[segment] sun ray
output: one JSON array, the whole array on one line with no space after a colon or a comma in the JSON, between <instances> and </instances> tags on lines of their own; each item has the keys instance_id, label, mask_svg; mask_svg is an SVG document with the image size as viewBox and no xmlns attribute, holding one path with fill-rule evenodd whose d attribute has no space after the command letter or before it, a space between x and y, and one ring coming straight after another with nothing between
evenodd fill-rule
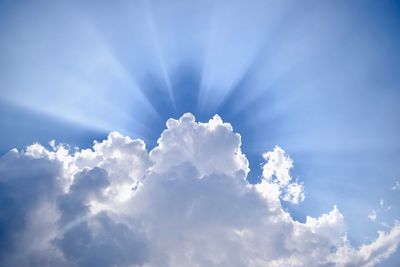
<instances>
[{"instance_id":1,"label":"sun ray","mask_svg":"<svg viewBox=\"0 0 400 267\"><path fill-rule=\"evenodd\" d=\"M152 41L153 46L158 60L159 66L163 80L167 89L171 104L176 112L177 109L176 102L174 97L173 90L171 85L170 76L167 67L164 54L158 32L157 31L157 27L155 23L155 20L151 13L149 4L146 1L144 4L144 10L146 19L146 23L148 27Z\"/></svg>"}]
</instances>

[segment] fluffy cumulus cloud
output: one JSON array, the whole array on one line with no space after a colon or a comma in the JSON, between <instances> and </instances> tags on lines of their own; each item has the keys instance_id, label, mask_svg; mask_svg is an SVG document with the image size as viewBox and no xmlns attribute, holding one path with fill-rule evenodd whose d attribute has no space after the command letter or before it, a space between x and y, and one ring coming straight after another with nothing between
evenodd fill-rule
<instances>
[{"instance_id":1,"label":"fluffy cumulus cloud","mask_svg":"<svg viewBox=\"0 0 400 267\"><path fill-rule=\"evenodd\" d=\"M290 172L294 162L279 146L264 154L263 176L259 184L249 184L246 179L249 169L247 159L241 151L241 137L217 115L207 123L198 123L192 114L185 114L178 120L170 119L155 148L149 152L142 140L133 140L113 131L104 142L95 142L91 149L75 150L51 142L51 148L47 149L39 144L33 144L23 151L11 150L0 159L0 266L220 266L373 266L389 257L396 250L400 240L400 225L396 225L387 232L379 232L376 241L354 248L347 239L345 221L338 208L334 206L331 211L316 218L308 217L304 223L296 221L282 206L283 201L296 204L304 200L303 184L292 178Z\"/></svg>"}]
</instances>

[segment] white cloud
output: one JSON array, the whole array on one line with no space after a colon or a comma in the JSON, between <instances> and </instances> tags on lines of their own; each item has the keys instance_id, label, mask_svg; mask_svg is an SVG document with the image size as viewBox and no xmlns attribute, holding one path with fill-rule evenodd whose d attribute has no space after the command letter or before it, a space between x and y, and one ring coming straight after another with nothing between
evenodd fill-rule
<instances>
[{"instance_id":1,"label":"white cloud","mask_svg":"<svg viewBox=\"0 0 400 267\"><path fill-rule=\"evenodd\" d=\"M385 205L384 199L381 199L380 202L380 209L386 212L391 210L392 206L390 205Z\"/></svg>"},{"instance_id":2,"label":"white cloud","mask_svg":"<svg viewBox=\"0 0 400 267\"><path fill-rule=\"evenodd\" d=\"M338 248L338 251L329 259L336 262L340 266L363 266L367 267L374 266L378 263L389 257L391 254L395 252L398 246L400 237L400 225L396 224L389 232L378 231L378 238L370 244L363 245L356 249L352 248L348 243Z\"/></svg>"},{"instance_id":3,"label":"white cloud","mask_svg":"<svg viewBox=\"0 0 400 267\"><path fill-rule=\"evenodd\" d=\"M378 209L374 209L368 214L368 218L373 222L376 222L378 218L378 213L387 212L391 210L392 208L392 206L390 205L385 205L385 203L384 199L380 199L379 204L379 205ZM387 224L383 222L381 222L381 225L385 227L387 227Z\"/></svg>"},{"instance_id":4,"label":"white cloud","mask_svg":"<svg viewBox=\"0 0 400 267\"><path fill-rule=\"evenodd\" d=\"M280 147L276 146L273 151L268 152L263 155L263 158L267 161L263 166L262 180L261 183L256 185L256 189L265 197L269 197L277 201L279 197L286 201L296 204L304 200L305 196L303 190L303 185L296 182L291 182L293 178L290 176L290 171L293 166L293 162L291 158L285 154L284 150Z\"/></svg>"},{"instance_id":5,"label":"white cloud","mask_svg":"<svg viewBox=\"0 0 400 267\"><path fill-rule=\"evenodd\" d=\"M167 122L167 130L164 131L158 141L158 146L150 152L150 157L154 164L151 169L155 172L161 173L180 165L186 162L190 162L197 170L201 175L205 175L214 173L230 175L233 176L238 175L244 178L249 171L247 158L242 154L240 147L241 139L240 135L233 132L232 127L229 123L224 123L217 114L207 123L196 123L193 115L189 113L185 113L179 120L169 119Z\"/></svg>"},{"instance_id":6,"label":"white cloud","mask_svg":"<svg viewBox=\"0 0 400 267\"><path fill-rule=\"evenodd\" d=\"M377 212L374 210L372 210L368 216L368 217L372 222L376 222L377 216Z\"/></svg>"},{"instance_id":7,"label":"white cloud","mask_svg":"<svg viewBox=\"0 0 400 267\"><path fill-rule=\"evenodd\" d=\"M394 187L393 185L392 190L400 190L400 181L396 181Z\"/></svg>"},{"instance_id":8,"label":"white cloud","mask_svg":"<svg viewBox=\"0 0 400 267\"><path fill-rule=\"evenodd\" d=\"M94 144L93 148L71 152L64 146L52 142L51 151L36 143L22 152L12 150L0 159L0 196L2 207L0 218L0 265L11 266L241 266L372 266L388 257L396 250L400 240L400 226L397 224L387 232L379 232L378 238L371 243L354 249L347 240L345 219L336 206L331 211L316 218L308 217L305 223L295 221L281 205L281 200L296 204L304 199L303 185L294 180L289 174L294 162L279 146L264 154L263 177L259 184L254 185L247 183L248 162L240 147L240 135L234 133L231 125L223 122L217 115L207 123L196 123L192 114L186 114L178 120L168 119L167 127L158 141L158 146L148 153L144 143L112 132L106 140Z\"/></svg>"}]
</instances>

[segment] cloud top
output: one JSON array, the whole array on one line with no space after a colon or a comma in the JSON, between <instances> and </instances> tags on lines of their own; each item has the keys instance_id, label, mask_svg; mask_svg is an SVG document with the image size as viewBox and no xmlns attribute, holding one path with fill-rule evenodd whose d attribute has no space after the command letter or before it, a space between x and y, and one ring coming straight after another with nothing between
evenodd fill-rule
<instances>
[{"instance_id":1,"label":"cloud top","mask_svg":"<svg viewBox=\"0 0 400 267\"><path fill-rule=\"evenodd\" d=\"M192 114L186 113L179 120L169 119L156 147L148 153L144 142L125 137L116 132L111 132L106 140L95 142L92 148L72 151L65 146L52 142L50 150L39 144L32 144L24 151L11 150L0 159L0 266L227 266L372 266L388 258L397 248L400 241L400 225L396 224L387 232L379 232L376 240L355 249L347 240L345 219L337 207L318 217L308 217L304 223L296 221L282 206L282 200L295 204L300 203L305 197L303 184L292 178L290 172L294 162L279 146L265 153L262 178L259 184L249 184L246 179L249 170L248 161L241 151L241 137L217 115L206 123L198 123Z\"/></svg>"}]
</instances>

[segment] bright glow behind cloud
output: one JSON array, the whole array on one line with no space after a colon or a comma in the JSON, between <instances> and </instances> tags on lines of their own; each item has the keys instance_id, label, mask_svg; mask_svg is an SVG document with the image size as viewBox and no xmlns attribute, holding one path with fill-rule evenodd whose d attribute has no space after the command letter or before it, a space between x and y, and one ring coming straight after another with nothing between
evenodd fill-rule
<instances>
[{"instance_id":1,"label":"bright glow behind cloud","mask_svg":"<svg viewBox=\"0 0 400 267\"><path fill-rule=\"evenodd\" d=\"M1 265L12 266L188 266L373 266L389 257L397 248L400 241L400 225L396 224L387 232L380 232L376 240L357 248L352 247L347 239L345 219L336 206L331 211L316 218L308 217L304 223L295 221L281 205L282 199L298 204L304 197L302 185L293 181L290 171L294 163L279 146L264 155L263 176L259 184L254 185L247 182L248 162L241 150L241 136L233 131L232 126L216 116L207 123L196 123L193 115L185 114L178 120L170 119L155 148L148 153L143 141L125 137L115 132L111 133L106 140L94 144L92 149L79 150L71 153L63 146L52 143L53 149L49 150L38 144L34 144L22 152L12 150L0 159L0 195L2 202L0 253Z\"/></svg>"}]
</instances>

